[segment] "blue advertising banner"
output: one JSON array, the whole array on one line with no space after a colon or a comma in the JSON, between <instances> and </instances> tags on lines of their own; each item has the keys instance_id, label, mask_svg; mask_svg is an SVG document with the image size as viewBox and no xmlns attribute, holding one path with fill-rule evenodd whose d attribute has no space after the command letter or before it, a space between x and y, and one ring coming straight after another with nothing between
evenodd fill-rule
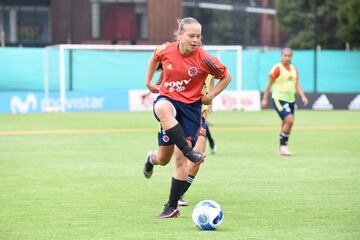
<instances>
[{"instance_id":1,"label":"blue advertising banner","mask_svg":"<svg viewBox=\"0 0 360 240\"><path fill-rule=\"evenodd\" d=\"M129 109L128 90L119 90L117 91L102 91L98 92L90 91L79 91L67 92L66 96L65 107L67 112L92 111L128 111ZM60 102L59 93L50 93L48 99L45 98L44 93L34 92L0 92L0 113L33 113L40 112L59 111L60 107Z\"/></svg>"}]
</instances>

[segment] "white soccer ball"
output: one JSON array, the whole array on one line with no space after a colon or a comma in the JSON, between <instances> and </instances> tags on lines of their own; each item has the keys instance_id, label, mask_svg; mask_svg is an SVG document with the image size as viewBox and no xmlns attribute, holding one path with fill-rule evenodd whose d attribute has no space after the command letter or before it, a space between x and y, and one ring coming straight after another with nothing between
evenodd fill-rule
<instances>
[{"instance_id":1,"label":"white soccer ball","mask_svg":"<svg viewBox=\"0 0 360 240\"><path fill-rule=\"evenodd\" d=\"M214 201L212 200L204 200L200 202L195 206L195 207L192 214L192 219L195 225L202 230L214 230L221 225L224 217L224 215L220 205Z\"/></svg>"}]
</instances>

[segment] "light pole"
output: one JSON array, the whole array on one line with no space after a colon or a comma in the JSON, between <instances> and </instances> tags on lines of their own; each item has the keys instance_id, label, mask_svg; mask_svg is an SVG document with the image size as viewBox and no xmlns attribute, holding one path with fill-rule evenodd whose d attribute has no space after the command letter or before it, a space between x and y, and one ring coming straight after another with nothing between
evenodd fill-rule
<instances>
[{"instance_id":1,"label":"light pole","mask_svg":"<svg viewBox=\"0 0 360 240\"><path fill-rule=\"evenodd\" d=\"M314 0L313 15L313 35L313 40L314 58L314 92L317 93L317 56L317 47L318 43L317 34L317 0Z\"/></svg>"}]
</instances>

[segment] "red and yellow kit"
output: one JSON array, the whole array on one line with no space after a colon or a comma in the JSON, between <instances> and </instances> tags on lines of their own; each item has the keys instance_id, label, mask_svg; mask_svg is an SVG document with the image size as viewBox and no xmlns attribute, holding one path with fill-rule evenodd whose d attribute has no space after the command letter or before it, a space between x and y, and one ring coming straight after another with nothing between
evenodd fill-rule
<instances>
[{"instance_id":1,"label":"red and yellow kit","mask_svg":"<svg viewBox=\"0 0 360 240\"><path fill-rule=\"evenodd\" d=\"M200 47L189 55L185 56L180 54L178 47L179 42L174 42L172 43L166 43L156 49L154 53L154 59L162 63L163 73L163 79L160 88L160 94L169 97L174 100L189 104L198 101L202 96L202 89L207 76L209 74L213 75L216 79L223 79L227 71L226 67L216 58L209 55Z\"/></svg>"}]
</instances>

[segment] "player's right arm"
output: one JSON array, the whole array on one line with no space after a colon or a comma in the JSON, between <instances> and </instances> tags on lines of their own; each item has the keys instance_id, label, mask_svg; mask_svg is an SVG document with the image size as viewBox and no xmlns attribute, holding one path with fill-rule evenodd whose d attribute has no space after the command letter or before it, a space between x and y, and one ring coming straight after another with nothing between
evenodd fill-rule
<instances>
[{"instance_id":1,"label":"player's right arm","mask_svg":"<svg viewBox=\"0 0 360 240\"><path fill-rule=\"evenodd\" d=\"M269 79L264 91L263 97L261 102L261 106L264 107L266 107L268 104L269 95L271 87L275 80L280 74L280 70L277 64L273 66L269 74Z\"/></svg>"},{"instance_id":2,"label":"player's right arm","mask_svg":"<svg viewBox=\"0 0 360 240\"><path fill-rule=\"evenodd\" d=\"M158 87L157 85L152 83L151 81L157 68L159 64L159 62L155 60L154 56L153 54L149 62L146 74L146 79L145 83L147 88L153 93L158 93L159 91Z\"/></svg>"},{"instance_id":3,"label":"player's right arm","mask_svg":"<svg viewBox=\"0 0 360 240\"><path fill-rule=\"evenodd\" d=\"M261 106L264 107L266 107L268 104L269 95L271 87L274 82L274 79L271 77L269 77L269 79L264 91L263 97L261 102Z\"/></svg>"}]
</instances>

